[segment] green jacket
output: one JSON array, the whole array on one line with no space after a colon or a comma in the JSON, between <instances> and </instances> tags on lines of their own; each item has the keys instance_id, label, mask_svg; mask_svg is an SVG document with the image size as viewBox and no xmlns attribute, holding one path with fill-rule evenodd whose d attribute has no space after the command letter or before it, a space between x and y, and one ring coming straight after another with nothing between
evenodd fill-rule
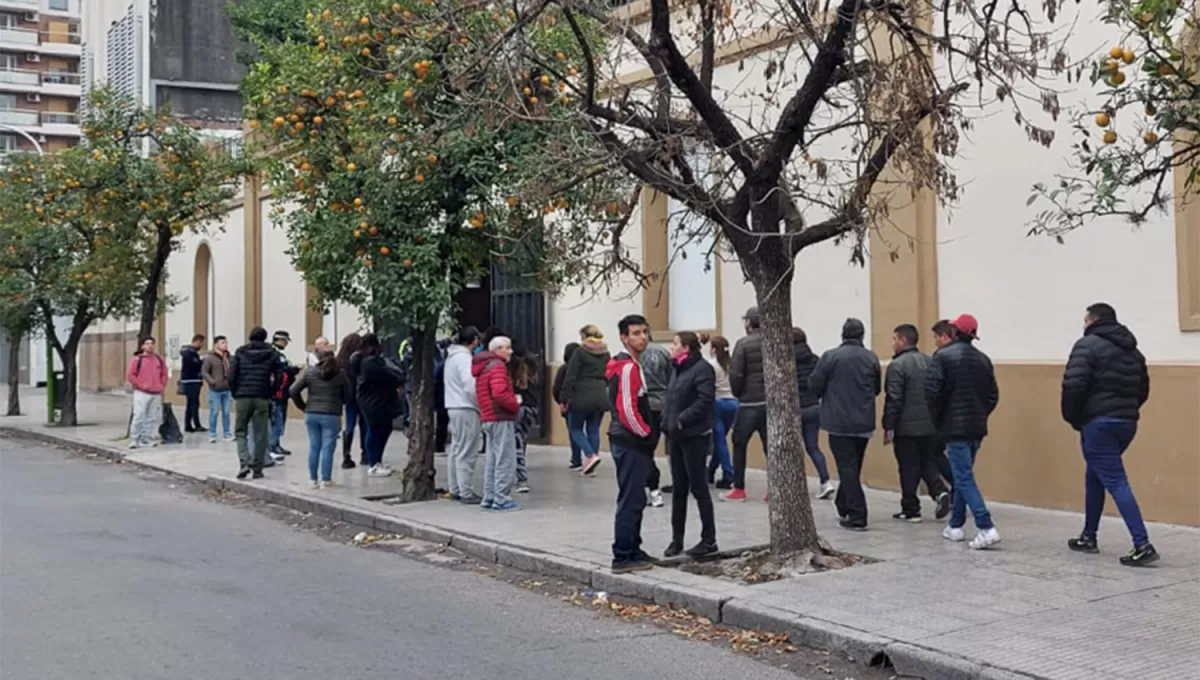
<instances>
[{"instance_id":1,"label":"green jacket","mask_svg":"<svg viewBox=\"0 0 1200 680\"><path fill-rule=\"evenodd\" d=\"M883 430L892 430L896 436L929 436L937 433L926 402L925 385L930 358L914 346L900 351L891 361L886 372L885 389L886 395L882 423Z\"/></svg>"},{"instance_id":2,"label":"green jacket","mask_svg":"<svg viewBox=\"0 0 1200 680\"><path fill-rule=\"evenodd\" d=\"M609 408L608 387L606 375L607 366L611 357L604 342L585 342L568 363L561 392L562 403L567 404L572 412L584 413L607 412Z\"/></svg>"}]
</instances>

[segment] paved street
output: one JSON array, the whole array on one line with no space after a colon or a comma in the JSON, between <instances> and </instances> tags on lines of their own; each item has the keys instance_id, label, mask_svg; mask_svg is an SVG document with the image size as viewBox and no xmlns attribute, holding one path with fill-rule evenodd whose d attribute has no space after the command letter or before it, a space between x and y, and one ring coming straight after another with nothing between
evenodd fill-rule
<instances>
[{"instance_id":1,"label":"paved street","mask_svg":"<svg viewBox=\"0 0 1200 680\"><path fill-rule=\"evenodd\" d=\"M476 574L432 567L397 555L355 549L290 529L257 513L193 497L113 467L66 459L62 453L0 438L0 677L46 680L191 678L196 680L241 678L305 680L397 678L652 678L664 680L727 676L777 679L797 677L716 646L683 640L667 631L626 624Z\"/></svg>"}]
</instances>

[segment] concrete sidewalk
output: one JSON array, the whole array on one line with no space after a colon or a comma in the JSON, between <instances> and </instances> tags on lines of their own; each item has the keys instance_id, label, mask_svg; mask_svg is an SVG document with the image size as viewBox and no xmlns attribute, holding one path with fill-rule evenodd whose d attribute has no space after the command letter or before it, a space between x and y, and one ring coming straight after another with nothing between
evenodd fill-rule
<instances>
[{"instance_id":1,"label":"concrete sidewalk","mask_svg":"<svg viewBox=\"0 0 1200 680\"><path fill-rule=\"evenodd\" d=\"M183 444L133 452L122 448L128 400L105 396L81 395L79 408L84 427L47 429L39 390L22 393L28 416L0 419L0 425L104 450L128 460L312 511L448 543L483 559L574 578L599 589L687 606L711 618L737 625L792 632L798 641L851 650L861 659L886 654L901 673L932 678L1038 678L1099 680L1196 677L1200 662L1200 529L1162 524L1150 524L1150 535L1163 558L1156 568L1138 570L1119 566L1116 558L1128 549L1128 536L1119 518L1103 519L1100 556L1069 553L1064 541L1080 532L1081 515L996 504L991 509L1004 541L992 551L974 552L940 538L941 523L895 523L889 516L899 508L897 493L868 490L872 528L863 534L841 531L828 502L814 508L819 529L836 549L875 558L874 564L748 587L668 569L615 577L608 570L615 485L611 463L602 465L595 479L584 479L566 469L567 451L550 447L531 447L528 459L532 494L518 496L521 512L498 514L443 501L401 507L373 500L399 492L399 478L368 478L364 470L334 471L341 488L318 492L307 489L306 439L301 421L289 421L284 444L297 453L258 483L236 482L237 457L232 443L208 444L207 435L189 435ZM767 504L753 501L742 504L717 504L718 541L725 550L768 542ZM644 533L647 551L657 555L670 541L669 509L647 509ZM399 470L404 462L404 441L395 437L384 458ZM748 471L748 485L755 497L766 487L763 472ZM697 538L699 522L692 505L689 540Z\"/></svg>"}]
</instances>

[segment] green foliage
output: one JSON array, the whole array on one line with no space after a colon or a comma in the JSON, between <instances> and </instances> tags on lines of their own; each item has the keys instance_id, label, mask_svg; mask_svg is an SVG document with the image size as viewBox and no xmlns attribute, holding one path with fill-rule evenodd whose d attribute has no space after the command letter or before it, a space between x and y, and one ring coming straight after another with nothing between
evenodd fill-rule
<instances>
[{"instance_id":1,"label":"green foliage","mask_svg":"<svg viewBox=\"0 0 1200 680\"><path fill-rule=\"evenodd\" d=\"M280 42L261 37L259 60L244 82L251 125L258 129L263 161L281 220L288 232L293 262L320 294L319 304L338 300L356 306L369 318L396 319L419 330L454 308L454 296L467 283L487 273L489 262L508 263L529 286L555 290L565 285L605 280L620 246L598 247L609 238L608 228L629 218L632 187L610 158L573 122L565 86L534 65L495 60L492 50L515 20L503 4L469 4L458 0L321 0L305 18L309 39ZM548 13L533 36L564 65L580 57L569 28Z\"/></svg>"},{"instance_id":2,"label":"green foliage","mask_svg":"<svg viewBox=\"0 0 1200 680\"><path fill-rule=\"evenodd\" d=\"M1061 178L1056 185L1035 184L1029 203L1045 200L1052 205L1037 215L1030 233L1046 233L1061 240L1064 234L1098 217L1118 216L1135 225L1143 223L1153 211L1166 211L1174 197L1176 173L1183 175L1183 201L1195 194L1200 146L1195 133L1200 132L1200 88L1198 84L1195 2L1175 0L1107 0L1103 18L1122 38L1094 58L1086 73L1101 102L1075 120L1076 141L1071 145L1078 175Z\"/></svg>"}]
</instances>

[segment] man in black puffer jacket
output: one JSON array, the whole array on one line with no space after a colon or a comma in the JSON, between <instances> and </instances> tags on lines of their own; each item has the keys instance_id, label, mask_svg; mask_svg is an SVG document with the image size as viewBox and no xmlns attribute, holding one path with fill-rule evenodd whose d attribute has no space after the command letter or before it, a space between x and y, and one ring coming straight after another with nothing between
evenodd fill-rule
<instances>
[{"instance_id":1,"label":"man in black puffer jacket","mask_svg":"<svg viewBox=\"0 0 1200 680\"><path fill-rule=\"evenodd\" d=\"M987 419L998 404L999 395L992 361L972 344L978 337L978 323L974 316L964 313L950 323L956 333L954 341L939 349L932 357L926 374L925 393L930 415L944 442L954 477L954 492L949 523L942 535L950 541L963 541L967 507L971 509L979 533L969 544L972 549L987 549L1000 540L973 472L973 465L983 438L987 435Z\"/></svg>"},{"instance_id":2,"label":"man in black puffer jacket","mask_svg":"<svg viewBox=\"0 0 1200 680\"><path fill-rule=\"evenodd\" d=\"M733 351L729 379L733 395L739 402L732 433L734 478L732 490L720 497L724 501L745 502L745 474L747 462L747 448L753 434L758 433L764 455L767 450L767 430L765 384L763 361L763 336L761 330L761 316L757 307L750 307L743 317L746 336L737 341Z\"/></svg>"},{"instance_id":3,"label":"man in black puffer jacket","mask_svg":"<svg viewBox=\"0 0 1200 680\"><path fill-rule=\"evenodd\" d=\"M238 348L230 364L229 380L236 409L235 437L241 468L237 476L243 478L252 473L255 478L261 478L267 449L269 400L282 382L284 366L277 350L266 342L267 331L257 326L250 333L248 343ZM253 440L248 447L247 439L248 431L252 432Z\"/></svg>"},{"instance_id":4,"label":"man in black puffer jacket","mask_svg":"<svg viewBox=\"0 0 1200 680\"><path fill-rule=\"evenodd\" d=\"M1084 335L1073 347L1065 370L1062 387L1061 407L1064 420L1081 433L1083 455L1086 463L1085 524L1081 537L1067 541L1073 551L1098 553L1097 534L1107 492L1111 494L1133 540L1133 550L1120 561L1127 566L1143 566L1157 561L1159 555L1149 541L1147 531L1124 468L1122 456L1136 434L1140 407L1148 400L1150 385L1145 358L1137 348L1137 339L1127 327L1118 322L1115 310L1105 302L1088 306L1084 321Z\"/></svg>"}]
</instances>

